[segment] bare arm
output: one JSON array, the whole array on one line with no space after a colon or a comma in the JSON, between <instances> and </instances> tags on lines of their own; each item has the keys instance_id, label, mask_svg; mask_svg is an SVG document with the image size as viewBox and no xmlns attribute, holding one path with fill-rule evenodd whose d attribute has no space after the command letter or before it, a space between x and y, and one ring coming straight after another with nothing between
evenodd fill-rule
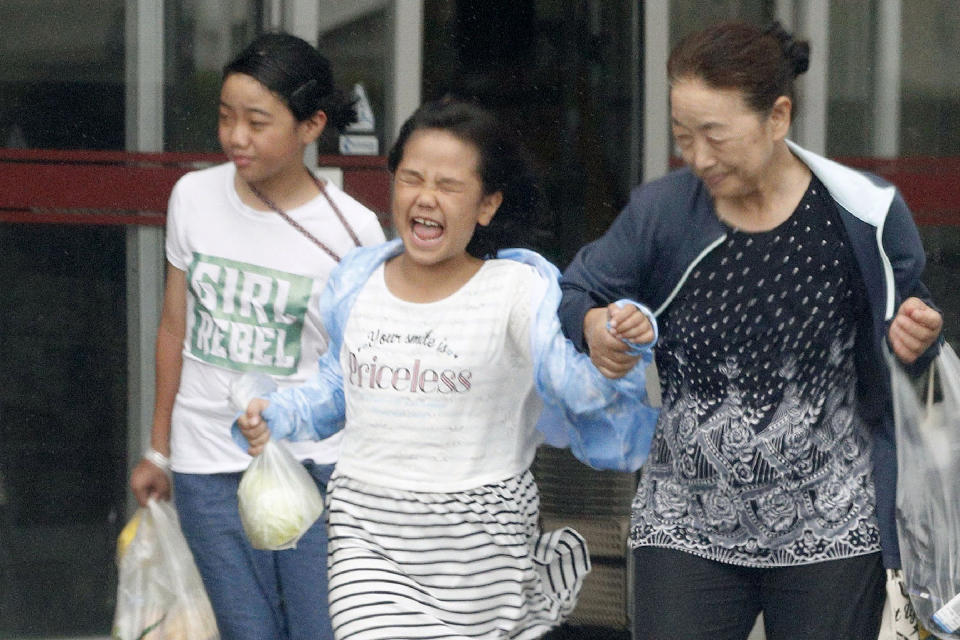
<instances>
[{"instance_id":1,"label":"bare arm","mask_svg":"<svg viewBox=\"0 0 960 640\"><path fill-rule=\"evenodd\" d=\"M182 346L186 329L186 273L168 263L163 306L156 341L156 379L154 417L151 432L151 447L165 456L170 455L171 416L176 395L179 387L182 363ZM145 505L150 496L169 500L171 493L170 480L165 471L148 460L141 460L131 474L130 485L135 497L141 505Z\"/></svg>"}]
</instances>

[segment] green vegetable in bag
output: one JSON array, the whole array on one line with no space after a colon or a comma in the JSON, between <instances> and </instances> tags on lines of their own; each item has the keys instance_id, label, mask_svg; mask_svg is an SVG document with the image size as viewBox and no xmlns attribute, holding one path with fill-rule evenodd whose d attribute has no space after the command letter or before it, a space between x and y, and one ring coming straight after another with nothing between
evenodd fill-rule
<instances>
[{"instance_id":1,"label":"green vegetable in bag","mask_svg":"<svg viewBox=\"0 0 960 640\"><path fill-rule=\"evenodd\" d=\"M259 549L278 550L292 548L323 512L323 501L317 486L308 472L292 455L282 442L269 440L262 453L255 457L241 479L238 490L238 504L243 527L253 547Z\"/></svg>"}]
</instances>

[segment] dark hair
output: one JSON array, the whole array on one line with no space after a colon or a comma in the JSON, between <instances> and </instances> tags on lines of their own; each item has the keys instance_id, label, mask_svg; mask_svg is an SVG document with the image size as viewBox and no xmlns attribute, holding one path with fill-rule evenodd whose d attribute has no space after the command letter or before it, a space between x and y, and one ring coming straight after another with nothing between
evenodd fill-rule
<instances>
[{"instance_id":1,"label":"dark hair","mask_svg":"<svg viewBox=\"0 0 960 640\"><path fill-rule=\"evenodd\" d=\"M795 104L794 79L809 69L810 47L806 41L797 41L776 21L765 29L748 23L727 21L686 36L673 50L668 61L667 72L671 83L687 78L699 78L712 87L722 89L736 89L742 92L748 105L759 113L769 113L778 97L787 95Z\"/></svg>"},{"instance_id":2,"label":"dark hair","mask_svg":"<svg viewBox=\"0 0 960 640\"><path fill-rule=\"evenodd\" d=\"M234 73L246 74L257 80L280 98L289 107L297 121L304 121L318 111L324 111L330 125L340 130L357 119L352 100L348 100L341 91L335 87L329 61L314 47L298 37L285 33L267 33L256 38L231 62L223 68L223 79Z\"/></svg>"},{"instance_id":3,"label":"dark hair","mask_svg":"<svg viewBox=\"0 0 960 640\"><path fill-rule=\"evenodd\" d=\"M544 200L533 172L521 147L499 118L477 105L448 98L444 98L421 106L402 126L395 142L388 155L388 169L395 172L403 157L405 145L413 133L419 130L439 130L447 132L477 149L479 158L478 171L485 196L500 191L504 198L489 226L478 225L466 250L469 254L479 258L495 257L499 249L511 246L524 246L534 234L533 228Z\"/></svg>"}]
</instances>

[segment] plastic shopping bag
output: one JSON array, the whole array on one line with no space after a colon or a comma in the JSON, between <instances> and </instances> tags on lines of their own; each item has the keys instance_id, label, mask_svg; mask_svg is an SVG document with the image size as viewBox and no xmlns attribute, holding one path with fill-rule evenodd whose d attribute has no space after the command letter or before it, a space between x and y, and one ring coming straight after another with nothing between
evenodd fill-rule
<instances>
[{"instance_id":1,"label":"plastic shopping bag","mask_svg":"<svg viewBox=\"0 0 960 640\"><path fill-rule=\"evenodd\" d=\"M324 509L323 499L317 486L307 470L294 457L284 442L271 439L260 454L254 458L241 478L238 489L238 506L242 524L252 546L257 549L276 550L294 548L299 540L322 514ZM264 396L276 388L271 378L261 374L245 374L231 387L231 401L238 410L244 410L252 398Z\"/></svg>"},{"instance_id":2,"label":"plastic shopping bag","mask_svg":"<svg viewBox=\"0 0 960 640\"><path fill-rule=\"evenodd\" d=\"M905 584L920 623L938 638L960 639L960 360L948 344L944 344L940 353L932 364L926 391L918 394L908 376L897 365L891 366L898 455L897 520Z\"/></svg>"},{"instance_id":3,"label":"plastic shopping bag","mask_svg":"<svg viewBox=\"0 0 960 640\"><path fill-rule=\"evenodd\" d=\"M925 640L930 637L930 633L919 624L916 612L909 597L904 583L902 570L886 569L886 598L882 614L880 631L876 640Z\"/></svg>"},{"instance_id":4,"label":"plastic shopping bag","mask_svg":"<svg viewBox=\"0 0 960 640\"><path fill-rule=\"evenodd\" d=\"M157 501L151 498L147 507L138 509L118 538L117 555L119 575L116 606L111 637L118 640L217 640L219 636L213 612L191 553L183 536L175 510L169 501Z\"/></svg>"},{"instance_id":5,"label":"plastic shopping bag","mask_svg":"<svg viewBox=\"0 0 960 640\"><path fill-rule=\"evenodd\" d=\"M262 453L255 457L241 478L238 490L238 502L241 521L252 546L259 549L277 550L293 548L299 540L320 516L324 508L322 496L309 473L293 456L282 441L269 440Z\"/></svg>"}]
</instances>

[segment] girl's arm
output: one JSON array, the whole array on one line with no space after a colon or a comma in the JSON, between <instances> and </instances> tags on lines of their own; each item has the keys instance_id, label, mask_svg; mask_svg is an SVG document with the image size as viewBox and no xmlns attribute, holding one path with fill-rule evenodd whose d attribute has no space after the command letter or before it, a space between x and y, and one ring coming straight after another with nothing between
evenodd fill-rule
<instances>
[{"instance_id":1,"label":"girl's arm","mask_svg":"<svg viewBox=\"0 0 960 640\"><path fill-rule=\"evenodd\" d=\"M171 416L180 381L182 362L182 348L186 327L186 273L168 263L163 304L156 342L156 367L155 404L150 443L152 449L169 459L170 447ZM170 498L171 488L167 470L157 466L156 462L142 459L132 472L130 482L131 489L139 504L144 506L151 496L166 500Z\"/></svg>"},{"instance_id":2,"label":"girl's arm","mask_svg":"<svg viewBox=\"0 0 960 640\"><path fill-rule=\"evenodd\" d=\"M345 412L343 380L339 359L343 338L343 330L356 295L379 264L400 250L400 240L370 248L353 249L332 272L318 302L323 322L329 336L329 349L320 357L318 370L311 379L301 386L284 389L268 396L269 404L254 407L254 414L265 420L272 437L296 440L322 439L334 434L343 427ZM244 438L239 423L234 423L233 440L242 448L247 449L250 443ZM254 438L260 431L254 430Z\"/></svg>"},{"instance_id":3,"label":"girl's arm","mask_svg":"<svg viewBox=\"0 0 960 640\"><path fill-rule=\"evenodd\" d=\"M516 317L527 322L533 362L535 386L546 406L537 427L544 435L546 443L558 447L568 447L579 460L599 469L636 470L647 456L659 410L649 406L646 388L646 368L652 361L658 326L651 312L641 305L625 300L613 304L626 309L619 317L625 337L648 339L644 344L632 343L628 348L638 355L640 363L621 378L614 380L604 377L586 354L577 351L572 341L563 336L557 311L561 295L556 269L539 255L521 250L500 251L500 257L511 258L534 266L536 270L528 281L528 298L518 303L528 305L528 311L518 313ZM645 321L639 321L628 305L642 313Z\"/></svg>"},{"instance_id":4,"label":"girl's arm","mask_svg":"<svg viewBox=\"0 0 960 640\"><path fill-rule=\"evenodd\" d=\"M331 342L329 349L320 357L318 371L303 385L279 390L264 398L255 398L233 425L232 436L236 444L253 455L257 454L270 437L293 440L320 440L331 436L343 427L345 411L342 376L339 364L339 343Z\"/></svg>"}]
</instances>

